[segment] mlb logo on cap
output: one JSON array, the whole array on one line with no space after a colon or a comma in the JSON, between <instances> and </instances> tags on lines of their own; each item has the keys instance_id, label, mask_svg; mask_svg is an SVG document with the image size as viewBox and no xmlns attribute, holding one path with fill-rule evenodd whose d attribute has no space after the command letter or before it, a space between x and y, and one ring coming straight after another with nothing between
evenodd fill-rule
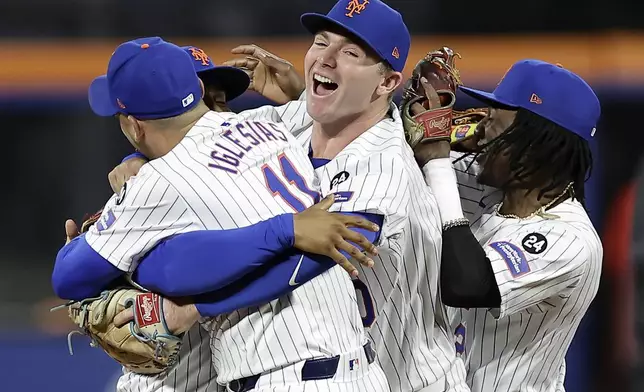
<instances>
[{"instance_id":1,"label":"mlb logo on cap","mask_svg":"<svg viewBox=\"0 0 644 392\"><path fill-rule=\"evenodd\" d=\"M494 91L490 93L465 87L460 87L463 92L493 107L522 108L530 111L553 122L587 140L591 140L595 136L596 128L601 112L600 102L592 89L581 77L557 64L551 64L540 60L526 59L515 63L506 73Z\"/></svg>"},{"instance_id":2,"label":"mlb logo on cap","mask_svg":"<svg viewBox=\"0 0 644 392\"><path fill-rule=\"evenodd\" d=\"M197 105L203 95L202 86L193 66L191 58L183 49L158 37L151 37L129 41L120 45L111 56L106 74L95 79L90 86L88 95L90 106L95 113L101 116L112 116L118 114L130 115L142 120L174 117L190 110Z\"/></svg>"}]
</instances>

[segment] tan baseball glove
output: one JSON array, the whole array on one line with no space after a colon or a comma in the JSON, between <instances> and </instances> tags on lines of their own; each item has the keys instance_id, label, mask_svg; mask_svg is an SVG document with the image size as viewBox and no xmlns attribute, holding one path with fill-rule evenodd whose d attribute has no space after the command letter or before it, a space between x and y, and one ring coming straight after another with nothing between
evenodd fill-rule
<instances>
[{"instance_id":1,"label":"tan baseball glove","mask_svg":"<svg viewBox=\"0 0 644 392\"><path fill-rule=\"evenodd\" d=\"M457 111L453 110L456 89L462 84L459 72L455 64L455 60L462 57L447 46L440 49L430 52L422 59L416 65L409 80L405 84L401 106L401 115L403 120L407 141L413 147L421 141L436 141L443 140L450 141L453 150L468 150L477 144L478 138L477 125L487 114L487 108L477 108L464 111ZM435 92L435 97L429 97L423 86L423 83L430 85ZM411 113L414 106L416 114Z\"/></svg>"},{"instance_id":2,"label":"tan baseball glove","mask_svg":"<svg viewBox=\"0 0 644 392\"><path fill-rule=\"evenodd\" d=\"M89 336L93 347L99 346L111 357L130 371L141 374L157 374L165 371L174 365L177 361L182 342L181 336L176 336L167 329L163 309L163 298L159 295L128 287L120 287L114 289L106 290L96 297L66 304L70 319L80 327L80 331L74 331L69 334L68 341L70 353L72 355L71 337L77 333ZM114 324L115 316L127 308L134 306L134 320L120 327ZM101 218L102 210L84 217L80 232L85 232Z\"/></svg>"},{"instance_id":3,"label":"tan baseball glove","mask_svg":"<svg viewBox=\"0 0 644 392\"><path fill-rule=\"evenodd\" d=\"M71 347L71 338L73 334L78 333L89 336L93 347L99 346L110 356L130 371L141 374L156 374L166 371L176 363L183 338L174 335L167 329L163 312L163 298L157 294L144 292L133 288L120 288L105 291L99 296L68 304L69 315L73 322L80 327L81 331L72 331L68 338L70 354L74 354ZM134 306L134 320L118 328L114 323L114 317L130 306Z\"/></svg>"}]
</instances>

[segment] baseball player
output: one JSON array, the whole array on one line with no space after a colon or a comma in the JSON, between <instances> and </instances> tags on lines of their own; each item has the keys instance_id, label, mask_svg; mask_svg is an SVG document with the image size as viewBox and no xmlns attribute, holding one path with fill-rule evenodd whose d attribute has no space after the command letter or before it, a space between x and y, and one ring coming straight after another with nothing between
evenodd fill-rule
<instances>
[{"instance_id":1,"label":"baseball player","mask_svg":"<svg viewBox=\"0 0 644 392\"><path fill-rule=\"evenodd\" d=\"M415 155L426 164L423 169L429 185L434 189L445 224L441 283L443 300L447 305L459 308L456 319L457 348L466 360L468 383L473 391L562 391L565 374L565 355L576 330L598 289L601 268L602 245L584 207L584 184L593 162L589 144L594 138L600 113L600 104L592 89L577 75L559 66L536 60L522 60L512 66L492 94L464 87L462 91L490 105L489 115L481 122L483 150L470 169L463 161L456 164L456 174L449 157L449 144L443 142L420 144ZM459 190L468 198L479 197L481 209L468 222L457 200ZM471 188L472 173L477 175L478 189Z\"/></svg>"},{"instance_id":2,"label":"baseball player","mask_svg":"<svg viewBox=\"0 0 644 392\"><path fill-rule=\"evenodd\" d=\"M307 284L299 285L297 271L313 261L327 264L332 261L287 251L293 244L298 248L297 222L289 213L302 211L320 197L312 190L313 172L305 152L280 123L266 120L258 121L231 113L210 112L201 99L203 86L195 73L189 56L179 48L158 38L129 41L120 46L111 58L107 76L97 78L90 88L90 104L97 115L118 115L122 130L135 147L151 160L106 204L101 218L86 235L75 238L59 252L56 266L59 270L84 263L97 265L94 276L108 282L119 274L134 270L141 257L189 238L198 239L195 230L212 229L223 236L216 256L224 260L232 259L224 245L239 234L236 250L253 247L244 235L258 230L266 243L259 250L273 255L291 262L290 271L295 270L290 286L299 286L292 294L264 305L223 315L209 322L218 383L236 391L256 390L283 385L334 390L388 390L381 370L375 364L361 322L352 283L340 267L332 267ZM220 260L217 272L229 277L242 277L251 273L255 265L240 256L228 271ZM324 250L338 256L336 246L354 257L361 255L353 246L344 247L336 242ZM80 278L78 297L89 279L85 273ZM163 240L176 235L161 247L153 248ZM361 236L347 235L349 239L363 242ZM345 216L340 222L360 222ZM209 262L214 264L211 247ZM189 240L183 250L191 248Z\"/></svg>"},{"instance_id":3,"label":"baseball player","mask_svg":"<svg viewBox=\"0 0 644 392\"><path fill-rule=\"evenodd\" d=\"M191 56L195 70L204 85L204 103L211 110L218 112L230 112L227 102L240 96L249 88L250 80L247 74L238 68L227 66L216 66L208 55L200 48L193 46L184 46L183 49ZM148 160L140 152L136 152L124 158L122 162L108 174L108 179L114 193L119 193L123 185L129 178L137 173L140 168ZM74 234L78 230L71 229Z\"/></svg>"},{"instance_id":4,"label":"baseball player","mask_svg":"<svg viewBox=\"0 0 644 392\"><path fill-rule=\"evenodd\" d=\"M216 391L220 386L215 382L216 374L212 365L209 334L199 325L195 325L186 333L180 355L180 360L174 368L165 374L156 376L142 375L124 369L124 373L117 383L117 390L122 392L131 391L179 390ZM216 66L202 49L192 46L186 46L182 48L193 58L193 65L197 74L204 84L204 102L209 109L219 112L229 112L227 101L236 98L245 92L249 85L250 79L244 72L234 67ZM111 186L115 193L120 193L124 183L133 175L137 173L140 168L147 160L139 151L126 157L121 164L108 174L108 178ZM82 299L82 294L61 292L60 281L54 279L54 289L64 297ZM68 241L78 235L78 229L75 223L68 221ZM55 274L55 278L65 278ZM73 285L72 290L79 286Z\"/></svg>"},{"instance_id":5,"label":"baseball player","mask_svg":"<svg viewBox=\"0 0 644 392\"><path fill-rule=\"evenodd\" d=\"M463 365L454 355L453 336L437 291L441 242L440 217L434 206L435 200L422 186L422 176L405 141L397 108L391 102L391 96L402 80L401 74L409 48L409 34L399 13L377 0L367 2L340 0L327 15L307 14L302 16L302 23L315 37L304 59L306 88L301 100L284 105L295 109L288 116L302 121L291 130L308 150L319 179L322 193L335 192L344 196L346 201L333 207L334 211L366 213L383 227L378 236L379 255L375 259L375 268L367 270L360 267L360 276L354 282L361 299L363 321L376 345L378 361L382 366L394 391L438 391L467 390ZM252 45L236 50L251 57L225 63L247 68L255 80L254 67L261 67L261 83L251 83L256 90L271 91L266 85L272 83L285 92L283 70L289 66L275 61L276 57ZM265 77L263 70L279 71L282 79Z\"/></svg>"}]
</instances>

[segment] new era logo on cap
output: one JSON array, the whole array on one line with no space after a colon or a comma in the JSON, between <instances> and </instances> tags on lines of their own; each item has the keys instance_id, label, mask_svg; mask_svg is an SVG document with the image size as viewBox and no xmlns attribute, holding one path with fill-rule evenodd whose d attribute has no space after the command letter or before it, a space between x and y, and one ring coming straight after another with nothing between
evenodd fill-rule
<instances>
[{"instance_id":1,"label":"new era logo on cap","mask_svg":"<svg viewBox=\"0 0 644 392\"><path fill-rule=\"evenodd\" d=\"M528 59L517 62L510 68L492 93L481 91L466 87L460 87L463 92L492 106L526 109L561 126L587 140L591 139L595 136L596 128L601 112L599 100L590 86L579 76L561 66L534 59Z\"/></svg>"}]
</instances>

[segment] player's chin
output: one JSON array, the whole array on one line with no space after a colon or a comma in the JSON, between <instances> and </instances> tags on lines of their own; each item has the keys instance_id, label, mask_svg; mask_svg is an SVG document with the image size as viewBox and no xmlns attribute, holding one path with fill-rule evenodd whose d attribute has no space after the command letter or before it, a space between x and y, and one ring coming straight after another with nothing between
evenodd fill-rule
<instances>
[{"instance_id":1,"label":"player's chin","mask_svg":"<svg viewBox=\"0 0 644 392\"><path fill-rule=\"evenodd\" d=\"M326 102L320 102L314 99L310 99L312 100L307 100L307 111L310 117L314 120L319 123L329 123L334 121L337 117L337 110L334 109L333 105Z\"/></svg>"},{"instance_id":2,"label":"player's chin","mask_svg":"<svg viewBox=\"0 0 644 392\"><path fill-rule=\"evenodd\" d=\"M498 175L488 168L484 167L477 177L477 182L482 185L489 186L495 188L499 188L504 184L500 180Z\"/></svg>"}]
</instances>

